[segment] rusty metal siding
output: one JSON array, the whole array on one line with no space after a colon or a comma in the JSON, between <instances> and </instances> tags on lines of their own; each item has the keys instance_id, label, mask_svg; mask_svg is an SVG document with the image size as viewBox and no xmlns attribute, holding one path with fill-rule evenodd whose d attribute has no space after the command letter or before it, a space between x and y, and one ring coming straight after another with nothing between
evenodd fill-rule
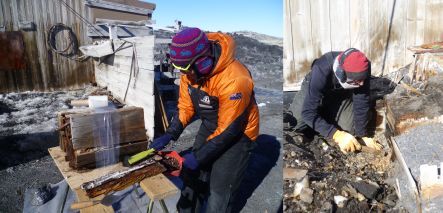
<instances>
[{"instance_id":1,"label":"rusty metal siding","mask_svg":"<svg viewBox=\"0 0 443 213\"><path fill-rule=\"evenodd\" d=\"M365 52L372 63L372 74L377 75L390 73L413 62L413 53L407 50L407 47L443 40L443 12L443 0L311 0L284 0L284 74L284 91L297 90L306 73L310 71L311 64L314 59L329 51L339 51L351 47L355 47Z\"/></svg>"},{"instance_id":2,"label":"rusty metal siding","mask_svg":"<svg viewBox=\"0 0 443 213\"><path fill-rule=\"evenodd\" d=\"M26 63L26 68L14 69L0 65L0 93L34 90L43 91L48 91L60 89L73 89L82 87L92 81L94 81L94 67L92 59L82 62L74 61L61 56L51 51L47 43L48 30L56 23L62 23L72 28L77 37L80 46L92 42L86 35L87 26L58 0L0 0L0 26L5 26L6 32L13 31L22 35L24 47L24 59ZM88 12L85 8L83 1L75 0L63 0L80 14L88 19ZM20 30L18 24L23 21L31 21L36 25L35 30L31 31ZM67 41L61 41L66 45Z\"/></svg>"}]
</instances>

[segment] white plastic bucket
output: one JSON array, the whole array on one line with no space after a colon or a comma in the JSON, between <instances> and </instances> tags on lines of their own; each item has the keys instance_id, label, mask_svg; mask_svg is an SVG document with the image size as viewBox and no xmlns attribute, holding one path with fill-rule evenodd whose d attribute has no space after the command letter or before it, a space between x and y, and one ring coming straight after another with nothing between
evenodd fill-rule
<instances>
[{"instance_id":1,"label":"white plastic bucket","mask_svg":"<svg viewBox=\"0 0 443 213\"><path fill-rule=\"evenodd\" d=\"M107 107L108 105L108 97L106 96L89 96L88 98L89 108L96 108Z\"/></svg>"}]
</instances>

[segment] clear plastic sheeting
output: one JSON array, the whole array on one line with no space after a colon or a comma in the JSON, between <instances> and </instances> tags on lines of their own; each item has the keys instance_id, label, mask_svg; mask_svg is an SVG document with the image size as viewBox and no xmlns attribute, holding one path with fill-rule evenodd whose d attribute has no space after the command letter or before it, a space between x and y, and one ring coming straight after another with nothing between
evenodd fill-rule
<instances>
[{"instance_id":1,"label":"clear plastic sheeting","mask_svg":"<svg viewBox=\"0 0 443 213\"><path fill-rule=\"evenodd\" d=\"M96 152L96 166L101 167L117 163L119 160L119 148L118 150L120 139L120 117L119 113L117 113L115 108L111 107L106 107L104 108L99 108L95 109L94 120L94 126L102 128L95 128L93 133L94 139L94 145L98 148L104 150Z\"/></svg>"}]
</instances>

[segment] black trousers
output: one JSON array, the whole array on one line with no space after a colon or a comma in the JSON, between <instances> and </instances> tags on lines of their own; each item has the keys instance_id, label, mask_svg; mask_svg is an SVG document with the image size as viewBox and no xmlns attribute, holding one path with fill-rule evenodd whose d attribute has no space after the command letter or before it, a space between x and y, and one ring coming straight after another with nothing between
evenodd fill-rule
<instances>
[{"instance_id":1,"label":"black trousers","mask_svg":"<svg viewBox=\"0 0 443 213\"><path fill-rule=\"evenodd\" d=\"M184 184L184 188L182 189L180 198L177 204L177 208L179 212L203 212L206 205L205 212L209 213L218 212L231 212L232 205L234 201L235 192L239 187L247 167L250 154L255 144L247 136L242 136L236 141L222 154L211 164L198 169L194 171L184 168L180 174ZM194 143L193 151L197 150L204 146L207 138L211 133L207 128L202 125L199 130Z\"/></svg>"}]
</instances>

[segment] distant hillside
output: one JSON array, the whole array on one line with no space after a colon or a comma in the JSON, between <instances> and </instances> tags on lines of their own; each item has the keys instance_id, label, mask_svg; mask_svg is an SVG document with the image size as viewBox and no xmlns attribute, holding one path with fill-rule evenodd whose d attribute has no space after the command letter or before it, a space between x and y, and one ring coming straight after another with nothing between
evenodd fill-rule
<instances>
[{"instance_id":1,"label":"distant hillside","mask_svg":"<svg viewBox=\"0 0 443 213\"><path fill-rule=\"evenodd\" d=\"M267 35L249 31L236 31L238 32L234 32L234 33L243 35L247 37L255 39L263 43L271 45L277 45L282 47L283 45L283 39L281 38Z\"/></svg>"},{"instance_id":2,"label":"distant hillside","mask_svg":"<svg viewBox=\"0 0 443 213\"><path fill-rule=\"evenodd\" d=\"M235 39L237 46L236 53L236 57L249 68L258 87L277 89L281 90L282 88L283 79L282 75L283 67L282 61L283 57L283 47L275 45L271 45L261 42L256 39L240 34L235 33L230 35Z\"/></svg>"}]
</instances>

